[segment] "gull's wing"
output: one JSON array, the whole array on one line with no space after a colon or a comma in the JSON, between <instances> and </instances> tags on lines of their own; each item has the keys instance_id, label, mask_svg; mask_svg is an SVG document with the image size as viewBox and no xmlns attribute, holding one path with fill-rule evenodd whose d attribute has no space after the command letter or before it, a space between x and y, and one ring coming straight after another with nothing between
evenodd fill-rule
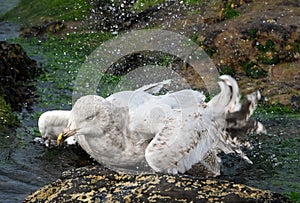
<instances>
[{"instance_id":1,"label":"gull's wing","mask_svg":"<svg viewBox=\"0 0 300 203\"><path fill-rule=\"evenodd\" d=\"M129 120L129 130L143 136L145 140L153 138L156 132L158 132L164 124L163 121L166 112L170 110L170 105L163 103L159 101L159 97L149 94L145 92L139 92L134 93L128 104Z\"/></svg>"},{"instance_id":2,"label":"gull's wing","mask_svg":"<svg viewBox=\"0 0 300 203\"><path fill-rule=\"evenodd\" d=\"M226 121L227 123L226 128L231 129L229 128L236 129L242 128L248 125L248 121L250 117L253 113L256 108L258 100L259 100L261 96L259 91L256 91L246 96L246 100L241 104L241 108L238 111L230 112L226 115Z\"/></svg>"},{"instance_id":3,"label":"gull's wing","mask_svg":"<svg viewBox=\"0 0 300 203\"><path fill-rule=\"evenodd\" d=\"M165 127L155 136L146 149L145 156L148 163L156 172L165 172L175 174L179 172L183 173L190 169L195 164L200 162L204 166L210 171L216 175L218 175L220 170L220 160L217 156L220 144L218 143L222 142L219 129L214 124L214 122L206 118L193 108L191 109L186 109L185 112L177 112L172 115L169 115L165 122ZM226 149L227 152L234 152L229 149Z\"/></svg>"},{"instance_id":4,"label":"gull's wing","mask_svg":"<svg viewBox=\"0 0 300 203\"><path fill-rule=\"evenodd\" d=\"M192 107L196 108L204 102L205 96L201 93L196 91L190 90L182 90L177 92L163 95L156 96L140 91L134 93L130 99L128 104L130 121L129 127L131 131L135 131L140 133L145 132L152 134L152 136L161 130L161 128L165 125L164 121L167 116L172 112L180 112Z\"/></svg>"},{"instance_id":5,"label":"gull's wing","mask_svg":"<svg viewBox=\"0 0 300 203\"><path fill-rule=\"evenodd\" d=\"M113 94L106 98L106 100L110 102L112 104L118 107L127 107L130 99L132 96L134 91L121 91L123 92L118 92Z\"/></svg>"},{"instance_id":6,"label":"gull's wing","mask_svg":"<svg viewBox=\"0 0 300 203\"><path fill-rule=\"evenodd\" d=\"M183 109L192 107L196 107L204 103L205 99L205 95L203 93L193 90L189 89L185 89L176 92L158 96L157 99L160 103L162 103L170 105L172 109Z\"/></svg>"},{"instance_id":7,"label":"gull's wing","mask_svg":"<svg viewBox=\"0 0 300 203\"><path fill-rule=\"evenodd\" d=\"M181 119L179 115L170 116L165 121L165 127L158 133L155 136L146 149L145 156L148 163L156 172L165 172L174 174L178 173L183 173L190 169L195 163L200 163L209 171L215 175L220 175L220 163L221 161L217 154L222 151L225 153L236 153L250 163L252 163L243 153L240 149L240 144L236 139L232 140L220 126L220 125L217 121L210 119L210 116L204 112L195 111L195 109L186 109L185 112L180 112L182 115Z\"/></svg>"},{"instance_id":8,"label":"gull's wing","mask_svg":"<svg viewBox=\"0 0 300 203\"><path fill-rule=\"evenodd\" d=\"M171 80L166 80L161 82L160 82L143 86L133 91L124 91L115 93L106 98L106 100L118 107L128 107L129 103L133 101L135 99L137 99L138 104L139 104L144 101L146 101L142 98L146 95L155 94L159 93L164 86L170 84Z\"/></svg>"},{"instance_id":9,"label":"gull's wing","mask_svg":"<svg viewBox=\"0 0 300 203\"><path fill-rule=\"evenodd\" d=\"M220 160L217 155L221 150L225 153L236 153L250 163L252 162L243 153L240 149L241 144L236 139L232 139L225 131L226 125L226 114L237 111L241 109L240 98L237 84L235 80L229 76L221 76L219 84L221 88L221 92L213 98L207 105L205 104L182 108L176 110L175 108L167 112L164 122L164 126L155 136L146 149L145 156L148 163L155 171L173 173L183 173L191 168L195 163L201 163L209 171L216 175L220 173Z\"/></svg>"},{"instance_id":10,"label":"gull's wing","mask_svg":"<svg viewBox=\"0 0 300 203\"><path fill-rule=\"evenodd\" d=\"M128 107L134 110L138 106L143 104L148 105L152 105L149 101L156 103L166 104L171 106L173 108L184 108L189 107L192 105L196 105L200 103L203 103L205 99L205 95L203 93L189 89L182 90L172 93L168 93L164 95L153 96L161 91L163 87L170 84L171 80L167 80L160 82L143 86L133 91L125 91L114 93L105 99L118 107Z\"/></svg>"}]
</instances>

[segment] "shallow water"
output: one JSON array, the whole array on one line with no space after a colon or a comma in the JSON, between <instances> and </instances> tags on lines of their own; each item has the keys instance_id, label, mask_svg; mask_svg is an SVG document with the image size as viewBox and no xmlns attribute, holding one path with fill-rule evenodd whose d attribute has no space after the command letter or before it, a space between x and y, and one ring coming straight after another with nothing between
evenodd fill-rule
<instances>
[{"instance_id":1,"label":"shallow water","mask_svg":"<svg viewBox=\"0 0 300 203\"><path fill-rule=\"evenodd\" d=\"M7 22L0 22L0 41L4 41L10 39L10 38L14 38L19 36L19 26L13 23ZM1 15L13 8L19 1L20 0L0 0L0 15Z\"/></svg>"},{"instance_id":2,"label":"shallow water","mask_svg":"<svg viewBox=\"0 0 300 203\"><path fill-rule=\"evenodd\" d=\"M0 22L0 41L5 41L11 38L15 38L19 36L19 26L15 24L7 22Z\"/></svg>"},{"instance_id":3,"label":"shallow water","mask_svg":"<svg viewBox=\"0 0 300 203\"><path fill-rule=\"evenodd\" d=\"M58 178L62 172L68 169L75 168L86 164L85 160L89 160L85 153L78 147L73 146L66 148L63 147L50 149L46 148L40 144L33 142L33 138L37 136L35 131L37 126L35 119L31 120L24 117L22 127L18 128L16 132L8 135L1 135L2 138L7 139L1 145L2 150L0 154L0 202L21 202L27 195L48 183ZM23 114L30 114L33 112L27 112Z\"/></svg>"},{"instance_id":4,"label":"shallow water","mask_svg":"<svg viewBox=\"0 0 300 203\"><path fill-rule=\"evenodd\" d=\"M253 149L247 151L248 157L253 161L253 165L245 164L247 165L242 164L236 160L233 164L229 159L227 166L231 164L232 168L228 167L224 170L228 173L220 177L222 178L232 180L252 186L282 193L290 193L291 191L300 193L300 115L277 115L259 115L264 117L260 119L267 129L267 134L258 135L256 134L249 136L249 140L253 145ZM239 168L235 168L236 164Z\"/></svg>"},{"instance_id":5,"label":"shallow water","mask_svg":"<svg viewBox=\"0 0 300 203\"><path fill-rule=\"evenodd\" d=\"M0 0L0 15L1 15L10 10L16 6L20 0Z\"/></svg>"},{"instance_id":6,"label":"shallow water","mask_svg":"<svg viewBox=\"0 0 300 203\"><path fill-rule=\"evenodd\" d=\"M41 112L45 110L37 106L37 103L31 111L24 110L20 115L23 122L21 127L14 133L9 135L2 135L6 143L2 148L0 164L0 196L1 202L20 202L27 195L48 183L60 177L61 173L66 170L94 163L88 157L80 148L75 146L69 147L63 147L48 149L38 143L31 141L38 135L37 128L37 120L32 116L34 112ZM230 180L263 189L267 189L281 193L288 193L292 191L300 193L300 135L299 131L300 123L300 116L263 116L259 119L267 126L268 134L262 135L250 135L249 139L254 146L254 150L247 150L248 157L255 163L253 165L247 164L241 159L235 156L227 156L223 155L223 160L222 175L218 178Z\"/></svg>"}]
</instances>

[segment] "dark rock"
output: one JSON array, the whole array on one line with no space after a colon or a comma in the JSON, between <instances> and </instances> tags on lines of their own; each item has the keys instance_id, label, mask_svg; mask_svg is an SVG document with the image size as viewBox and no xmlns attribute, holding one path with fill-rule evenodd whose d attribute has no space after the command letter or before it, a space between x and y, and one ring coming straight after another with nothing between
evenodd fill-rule
<instances>
[{"instance_id":1,"label":"dark rock","mask_svg":"<svg viewBox=\"0 0 300 203\"><path fill-rule=\"evenodd\" d=\"M88 26L89 29L105 31L109 31L111 32L116 31L123 30L131 26L130 18L131 19L136 14L130 9L132 5L131 1L118 1L112 2L106 1L92 0L91 3L92 8L90 12L90 17L89 17L87 22Z\"/></svg>"},{"instance_id":2,"label":"dark rock","mask_svg":"<svg viewBox=\"0 0 300 203\"><path fill-rule=\"evenodd\" d=\"M16 44L10 44L4 41L0 41L0 95L2 95L7 103L11 106L12 110L20 110L24 103L30 103L32 99L33 92L33 87L29 85L39 73L39 69L35 61L29 58L26 53L20 45Z\"/></svg>"},{"instance_id":3,"label":"dark rock","mask_svg":"<svg viewBox=\"0 0 300 203\"><path fill-rule=\"evenodd\" d=\"M179 16L186 16L187 12L192 11L190 10L194 7L174 1L166 1L162 3L158 3L153 6L140 11L135 11L134 6L134 1L117 1L111 2L96 0L92 0L92 7L88 21L87 19L88 28L94 30L108 31L111 32L128 30L133 29L140 29L153 26L160 24L160 25L168 21L174 21L171 19L179 19Z\"/></svg>"},{"instance_id":4,"label":"dark rock","mask_svg":"<svg viewBox=\"0 0 300 203\"><path fill-rule=\"evenodd\" d=\"M43 37L48 34L51 33L58 33L63 30L63 29L65 26L63 22L61 21L57 21L51 22L45 21L43 24L35 26L28 28L22 30L21 35L23 37L29 38L32 37Z\"/></svg>"},{"instance_id":5,"label":"dark rock","mask_svg":"<svg viewBox=\"0 0 300 203\"><path fill-rule=\"evenodd\" d=\"M298 95L293 95L291 98L291 105L294 110L298 112L300 112L300 96Z\"/></svg>"},{"instance_id":6,"label":"dark rock","mask_svg":"<svg viewBox=\"0 0 300 203\"><path fill-rule=\"evenodd\" d=\"M149 174L131 175L114 172L104 168L99 165L75 169L77 170L66 171L61 178L52 183L45 186L27 197L23 202L80 202L84 201L89 202L231 202L289 202L286 198L279 194L264 190L257 189L252 187L223 180L202 179L184 175Z\"/></svg>"}]
</instances>

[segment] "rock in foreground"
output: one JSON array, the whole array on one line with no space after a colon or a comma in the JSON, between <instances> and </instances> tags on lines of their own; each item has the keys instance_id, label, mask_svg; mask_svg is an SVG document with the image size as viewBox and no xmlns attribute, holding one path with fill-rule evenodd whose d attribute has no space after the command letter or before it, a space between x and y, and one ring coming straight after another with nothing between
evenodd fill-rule
<instances>
[{"instance_id":1,"label":"rock in foreground","mask_svg":"<svg viewBox=\"0 0 300 203\"><path fill-rule=\"evenodd\" d=\"M264 190L258 189L240 184L236 184L225 180L201 179L188 176L179 175L179 176L159 174L127 175L104 169L100 166L96 165L65 172L61 178L50 184L45 186L27 197L23 202L115 202L204 202L289 202L286 198L279 194Z\"/></svg>"}]
</instances>

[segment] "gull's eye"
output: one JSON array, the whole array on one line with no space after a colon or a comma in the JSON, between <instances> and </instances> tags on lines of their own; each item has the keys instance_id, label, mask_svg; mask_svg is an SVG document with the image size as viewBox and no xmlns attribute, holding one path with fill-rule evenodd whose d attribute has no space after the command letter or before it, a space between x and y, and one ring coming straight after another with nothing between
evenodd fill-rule
<instances>
[{"instance_id":1,"label":"gull's eye","mask_svg":"<svg viewBox=\"0 0 300 203\"><path fill-rule=\"evenodd\" d=\"M96 112L96 113L92 115L85 118L85 120L93 120L99 113L100 112Z\"/></svg>"},{"instance_id":2,"label":"gull's eye","mask_svg":"<svg viewBox=\"0 0 300 203\"><path fill-rule=\"evenodd\" d=\"M93 115L86 117L85 121L86 120L93 120L96 116L97 115Z\"/></svg>"}]
</instances>

